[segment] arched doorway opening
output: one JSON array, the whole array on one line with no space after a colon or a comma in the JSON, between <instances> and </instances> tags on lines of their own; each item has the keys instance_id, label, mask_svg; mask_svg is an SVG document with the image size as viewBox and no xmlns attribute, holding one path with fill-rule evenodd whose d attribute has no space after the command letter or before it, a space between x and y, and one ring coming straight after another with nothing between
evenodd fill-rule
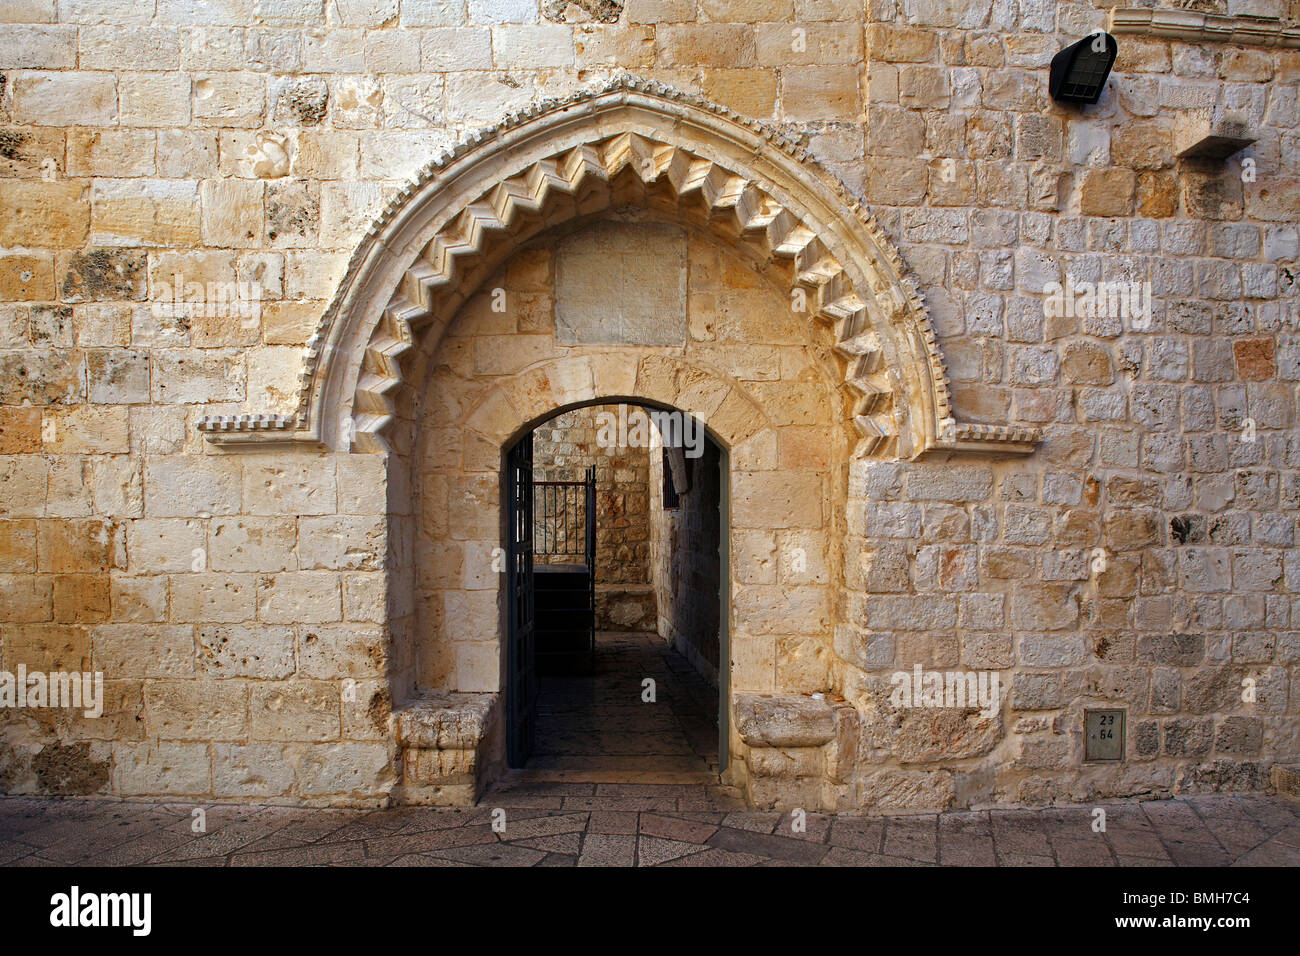
<instances>
[{"instance_id":1,"label":"arched doorway opening","mask_svg":"<svg viewBox=\"0 0 1300 956\"><path fill-rule=\"evenodd\" d=\"M592 402L549 417L525 431L505 452L502 484L506 558L505 695L507 764L536 778L589 782L717 782L728 756L727 708L721 704L729 670L726 637L728 598L723 570L728 560L726 513L729 482L726 451L698 418L675 409L653 405Z\"/></svg>"},{"instance_id":2,"label":"arched doorway opening","mask_svg":"<svg viewBox=\"0 0 1300 956\"><path fill-rule=\"evenodd\" d=\"M529 243L496 268L418 360L429 370L418 392L399 392L397 406L411 410L391 428L390 488L411 493L410 503L393 508L392 624L397 645L406 648L393 671L399 718L412 726L409 766L472 767L476 794L508 765L509 643L502 468L505 456L519 438L556 414L600 402L678 411L701 423L729 457L729 555L742 548L749 557L742 576L723 568L732 602L730 652L719 672L726 702L726 785L743 785L745 743L735 733L730 704L736 692L769 693L786 683L818 693L832 680L829 637L843 526L831 503L841 495L853 436L837 394L837 366L818 343L816 327L790 308L788 295L752 268L746 256L701 229L623 212ZM420 730L426 720L457 729L436 739ZM421 782L419 799L451 797ZM490 567L494 550L504 559L501 568ZM610 289L614 276L636 280Z\"/></svg>"}]
</instances>

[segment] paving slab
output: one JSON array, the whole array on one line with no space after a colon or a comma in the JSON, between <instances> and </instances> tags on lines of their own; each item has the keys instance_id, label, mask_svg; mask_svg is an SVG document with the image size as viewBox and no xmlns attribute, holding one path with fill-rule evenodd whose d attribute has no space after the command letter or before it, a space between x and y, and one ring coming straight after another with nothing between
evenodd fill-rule
<instances>
[{"instance_id":1,"label":"paving slab","mask_svg":"<svg viewBox=\"0 0 1300 956\"><path fill-rule=\"evenodd\" d=\"M368 811L245 806L207 808L208 833L190 831L191 807L161 807L88 799L0 798L0 858L5 866L126 865L313 866L751 866L758 865L909 866L1300 866L1300 820L1280 798L1259 794L1187 796L1165 801L1117 801L1107 804L1107 831L1092 832L1088 808L1041 809L1009 808L985 812L895 816L863 814L810 815L807 832L792 832L788 813L727 810L727 797L709 786L608 786L572 799L585 801L592 809L534 808L507 810L505 832L492 830L490 808L402 808ZM675 810L682 802L711 806L710 810Z\"/></svg>"}]
</instances>

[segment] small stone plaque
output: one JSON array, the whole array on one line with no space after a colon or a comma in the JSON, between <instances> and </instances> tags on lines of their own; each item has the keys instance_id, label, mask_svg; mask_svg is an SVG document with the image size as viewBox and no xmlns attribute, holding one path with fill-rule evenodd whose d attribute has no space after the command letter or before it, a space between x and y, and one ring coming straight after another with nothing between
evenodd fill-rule
<instances>
[{"instance_id":1,"label":"small stone plaque","mask_svg":"<svg viewBox=\"0 0 1300 956\"><path fill-rule=\"evenodd\" d=\"M615 345L684 346L687 339L687 238L684 230L672 225L656 223L600 222L559 242L556 254L556 342L561 345Z\"/></svg>"},{"instance_id":2,"label":"small stone plaque","mask_svg":"<svg viewBox=\"0 0 1300 956\"><path fill-rule=\"evenodd\" d=\"M1085 761L1120 761L1124 760L1125 744L1125 711L1121 709L1085 709Z\"/></svg>"}]
</instances>

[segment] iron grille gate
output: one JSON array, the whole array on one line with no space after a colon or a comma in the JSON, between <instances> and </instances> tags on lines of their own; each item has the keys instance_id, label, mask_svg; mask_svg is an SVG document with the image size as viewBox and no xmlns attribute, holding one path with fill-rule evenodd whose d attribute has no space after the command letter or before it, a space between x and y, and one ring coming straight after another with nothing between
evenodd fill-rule
<instances>
[{"instance_id":1,"label":"iron grille gate","mask_svg":"<svg viewBox=\"0 0 1300 956\"><path fill-rule=\"evenodd\" d=\"M535 554L551 557L590 557L595 546L590 534L593 530L595 467L587 467L584 481L534 481Z\"/></svg>"},{"instance_id":2,"label":"iron grille gate","mask_svg":"<svg viewBox=\"0 0 1300 956\"><path fill-rule=\"evenodd\" d=\"M535 643L539 668L571 667L582 662L589 671L594 667L595 633L595 575L596 527L595 466L589 466L582 480L534 481L534 586L536 594Z\"/></svg>"},{"instance_id":3,"label":"iron grille gate","mask_svg":"<svg viewBox=\"0 0 1300 956\"><path fill-rule=\"evenodd\" d=\"M595 468L589 468L583 481L533 481L533 435L529 432L506 456L506 579L508 615L506 757L511 767L523 767L532 753L537 734L537 659L539 653L573 657L573 649L543 649L538 646L540 636L556 637L544 621L538 634L537 585L537 558L582 558L582 564L541 564L547 570L563 571L553 579L563 585L564 568L578 568L584 591L585 614L581 628L582 652L591 667L595 658ZM547 606L547 613L553 621L556 613Z\"/></svg>"}]
</instances>

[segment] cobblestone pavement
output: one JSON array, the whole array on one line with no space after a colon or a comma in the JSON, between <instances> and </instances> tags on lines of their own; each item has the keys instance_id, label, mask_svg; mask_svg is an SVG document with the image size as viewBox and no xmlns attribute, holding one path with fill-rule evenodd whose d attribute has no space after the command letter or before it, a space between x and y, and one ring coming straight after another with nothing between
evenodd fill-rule
<instances>
[{"instance_id":1,"label":"cobblestone pavement","mask_svg":"<svg viewBox=\"0 0 1300 956\"><path fill-rule=\"evenodd\" d=\"M995 865L1061 866L1300 865L1300 807L1277 798L1249 795L1211 795L1160 801L1106 803L1106 832L1093 833L1091 808L960 812L901 817L808 814L805 832L793 832L790 814L745 811L724 791L701 785L632 785L537 782L520 775L492 792L479 808L406 808L368 811L239 806L206 807L207 834L192 833L193 805L155 805L76 799L0 798L0 866L159 864L235 866L259 865L538 866L606 865L673 866L834 865L858 866ZM491 817L496 807L505 810L505 831L494 832Z\"/></svg>"}]
</instances>

